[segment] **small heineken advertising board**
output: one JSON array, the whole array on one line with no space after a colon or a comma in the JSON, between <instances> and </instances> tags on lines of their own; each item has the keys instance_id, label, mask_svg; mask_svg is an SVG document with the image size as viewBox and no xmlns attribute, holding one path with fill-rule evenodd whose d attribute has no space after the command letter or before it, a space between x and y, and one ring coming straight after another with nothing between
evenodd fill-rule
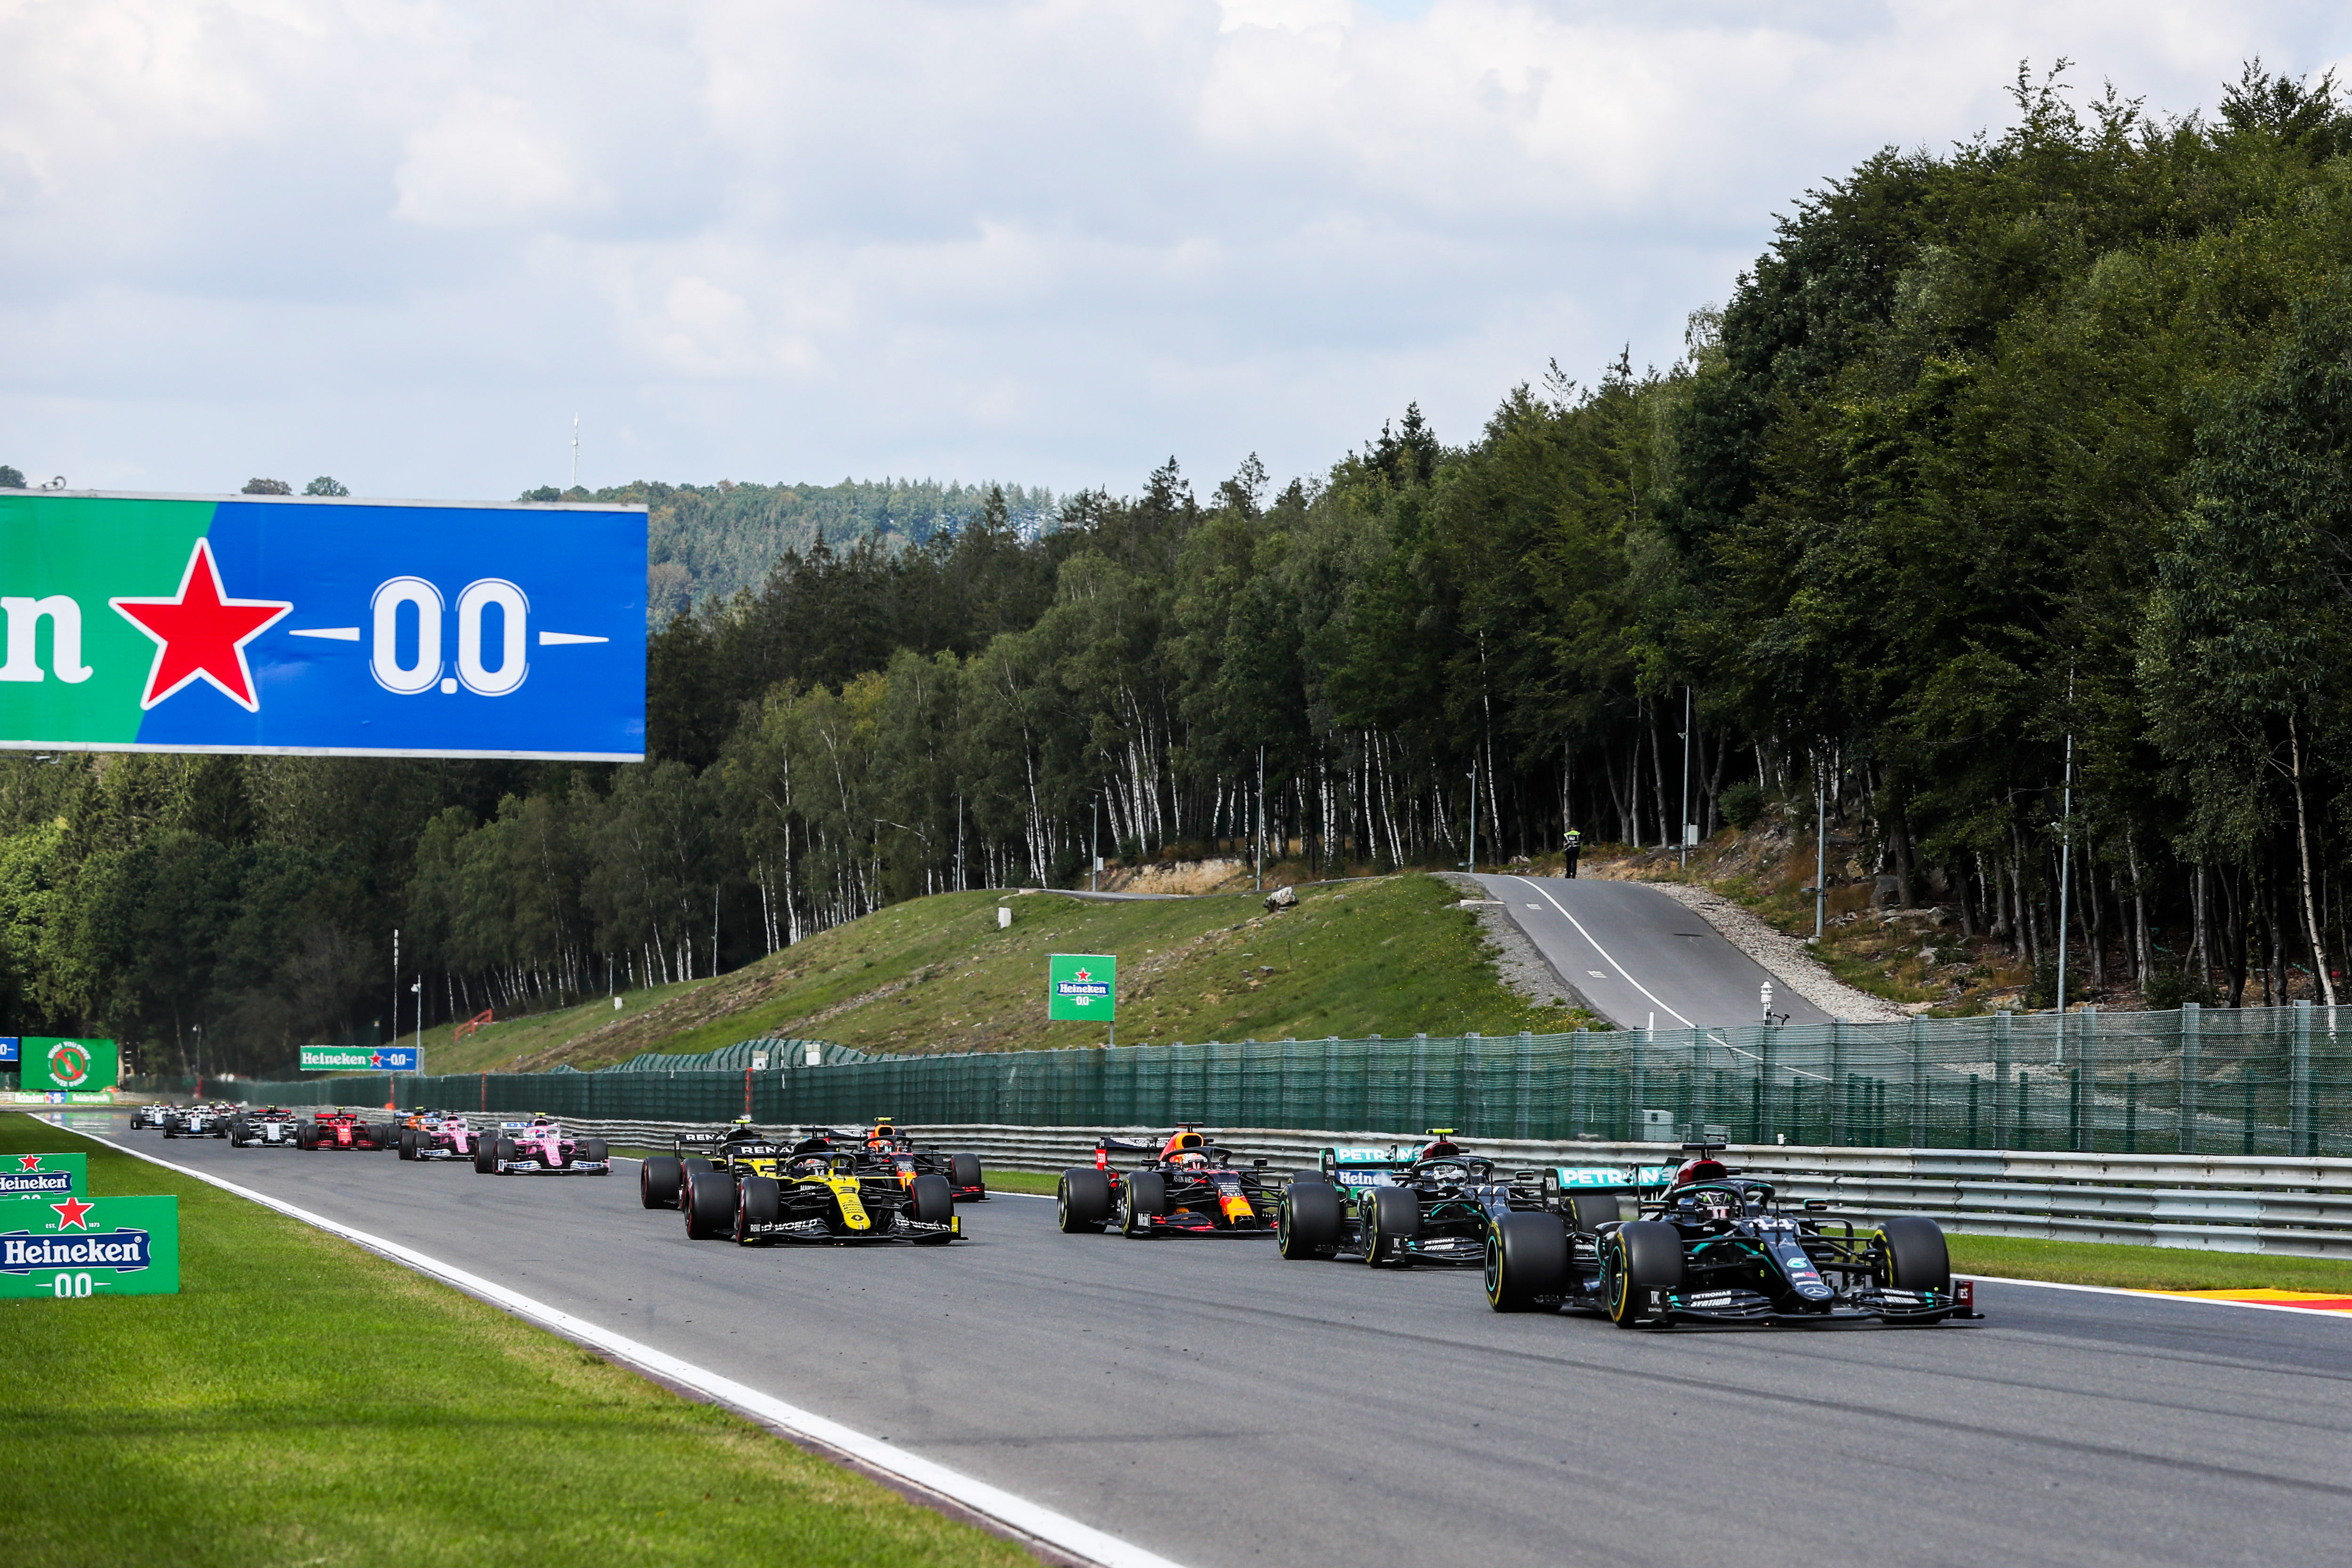
<instances>
[{"instance_id":1,"label":"small heineken advertising board","mask_svg":"<svg viewBox=\"0 0 2352 1568\"><path fill-rule=\"evenodd\" d=\"M1049 954L1049 1020L1108 1023L1116 1018L1116 955Z\"/></svg>"},{"instance_id":2,"label":"small heineken advertising board","mask_svg":"<svg viewBox=\"0 0 2352 1568\"><path fill-rule=\"evenodd\" d=\"M87 1195L86 1156L80 1153L29 1153L0 1156L0 1199L52 1200Z\"/></svg>"},{"instance_id":3,"label":"small heineken advertising board","mask_svg":"<svg viewBox=\"0 0 2352 1568\"><path fill-rule=\"evenodd\" d=\"M0 1299L46 1298L62 1300L112 1296L179 1293L180 1285L176 1196L68 1197L58 1201L0 1205Z\"/></svg>"},{"instance_id":4,"label":"small heineken advertising board","mask_svg":"<svg viewBox=\"0 0 2352 1568\"><path fill-rule=\"evenodd\" d=\"M350 1047L307 1046L300 1047L300 1071L341 1071L413 1072L419 1070L418 1053L416 1047Z\"/></svg>"},{"instance_id":5,"label":"small heineken advertising board","mask_svg":"<svg viewBox=\"0 0 2352 1568\"><path fill-rule=\"evenodd\" d=\"M15 1037L0 1037L0 1066L14 1066L21 1060L21 1038Z\"/></svg>"},{"instance_id":6,"label":"small heineken advertising board","mask_svg":"<svg viewBox=\"0 0 2352 1568\"><path fill-rule=\"evenodd\" d=\"M21 1039L20 1089L28 1092L92 1092L110 1088L119 1082L119 1053L116 1042L110 1039L26 1037Z\"/></svg>"}]
</instances>

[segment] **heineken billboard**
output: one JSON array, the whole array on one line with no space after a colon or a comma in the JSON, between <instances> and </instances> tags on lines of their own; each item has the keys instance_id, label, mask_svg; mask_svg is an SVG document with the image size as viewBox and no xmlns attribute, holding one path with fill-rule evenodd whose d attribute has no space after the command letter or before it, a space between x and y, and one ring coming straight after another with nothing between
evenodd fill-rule
<instances>
[{"instance_id":1,"label":"heineken billboard","mask_svg":"<svg viewBox=\"0 0 2352 1568\"><path fill-rule=\"evenodd\" d=\"M0 1199L54 1199L87 1195L86 1155L79 1153L26 1153L0 1156ZM5 1204L0 1204L0 1213L6 1213Z\"/></svg>"},{"instance_id":2,"label":"heineken billboard","mask_svg":"<svg viewBox=\"0 0 2352 1568\"><path fill-rule=\"evenodd\" d=\"M307 1046L300 1047L299 1069L303 1071L375 1072L414 1072L419 1070L419 1050L415 1047L353 1047Z\"/></svg>"},{"instance_id":3,"label":"heineken billboard","mask_svg":"<svg viewBox=\"0 0 2352 1568\"><path fill-rule=\"evenodd\" d=\"M643 760L645 727L646 515L643 508L460 505L273 497L184 498L0 490L0 747L45 749Z\"/></svg>"},{"instance_id":4,"label":"heineken billboard","mask_svg":"<svg viewBox=\"0 0 2352 1568\"><path fill-rule=\"evenodd\" d=\"M1116 1018L1116 960L1115 955L1049 954L1049 1020L1108 1023Z\"/></svg>"},{"instance_id":5,"label":"heineken billboard","mask_svg":"<svg viewBox=\"0 0 2352 1568\"><path fill-rule=\"evenodd\" d=\"M20 1088L26 1091L72 1091L93 1092L112 1088L121 1079L117 1042L108 1039L23 1037L20 1042Z\"/></svg>"},{"instance_id":6,"label":"heineken billboard","mask_svg":"<svg viewBox=\"0 0 2352 1568\"><path fill-rule=\"evenodd\" d=\"M106 1197L70 1195L56 1201L0 1204L0 1299L42 1297L63 1300L110 1296L177 1293L180 1288L176 1197L172 1195Z\"/></svg>"}]
</instances>

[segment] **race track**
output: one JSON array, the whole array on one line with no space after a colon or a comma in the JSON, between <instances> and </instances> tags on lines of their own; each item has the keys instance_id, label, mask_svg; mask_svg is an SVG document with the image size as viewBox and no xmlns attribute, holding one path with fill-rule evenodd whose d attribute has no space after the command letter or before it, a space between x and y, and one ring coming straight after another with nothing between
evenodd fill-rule
<instances>
[{"instance_id":1,"label":"race track","mask_svg":"<svg viewBox=\"0 0 2352 1568\"><path fill-rule=\"evenodd\" d=\"M1633 882L1490 874L1480 877L1569 986L1597 1011L1621 1028L1719 1027L1761 1022L1760 985L1773 977L1695 912L1651 888ZM1796 1025L1827 1023L1831 1016L1782 984L1775 984L1772 1010Z\"/></svg>"},{"instance_id":2,"label":"race track","mask_svg":"<svg viewBox=\"0 0 2352 1568\"><path fill-rule=\"evenodd\" d=\"M2265 1563L2336 1561L2352 1510L2352 1323L2331 1317L1996 1285L1979 1289L1987 1322L1906 1331L1622 1332L1600 1319L1494 1315L1471 1272L1373 1273L1356 1264L1283 1264L1267 1242L1061 1237L1050 1200L1008 1195L963 1209L971 1239L950 1248L741 1248L685 1240L677 1215L640 1208L633 1163L608 1178L484 1178L464 1163L409 1164L385 1154L249 1150L129 1131L119 1114L108 1136L373 1232L1074 1516L1194 1568L1262 1564L1742 1564Z\"/></svg>"}]
</instances>

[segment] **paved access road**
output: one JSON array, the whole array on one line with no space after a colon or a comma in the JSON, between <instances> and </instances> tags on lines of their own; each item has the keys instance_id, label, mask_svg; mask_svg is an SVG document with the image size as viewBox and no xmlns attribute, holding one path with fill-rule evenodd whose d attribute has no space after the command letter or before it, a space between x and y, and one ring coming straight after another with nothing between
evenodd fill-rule
<instances>
[{"instance_id":1,"label":"paved access road","mask_svg":"<svg viewBox=\"0 0 2352 1568\"><path fill-rule=\"evenodd\" d=\"M1070 1514L1194 1568L1448 1562L1494 1568L1725 1563L1749 1568L1859 1562L1931 1565L2318 1563L2339 1560L2352 1508L2352 1323L2280 1311L1988 1285L1986 1323L1905 1331L1622 1332L1600 1319L1494 1315L1471 1272L1373 1273L1356 1264L1283 1264L1266 1242L1061 1237L1048 1200L1006 1195L963 1209L971 1239L950 1248L739 1248L685 1240L677 1215L641 1209L632 1164L612 1177L497 1178L383 1154L248 1150L123 1131L110 1135L388 1237Z\"/></svg>"},{"instance_id":2,"label":"paved access road","mask_svg":"<svg viewBox=\"0 0 2352 1568\"><path fill-rule=\"evenodd\" d=\"M1622 1028L1719 1026L1761 1022L1761 985L1772 976L1693 911L1664 894L1638 883L1484 874L1479 879L1510 913L1566 982L1597 1011ZM1772 1010L1797 1025L1830 1022L1830 1015L1775 982Z\"/></svg>"}]
</instances>

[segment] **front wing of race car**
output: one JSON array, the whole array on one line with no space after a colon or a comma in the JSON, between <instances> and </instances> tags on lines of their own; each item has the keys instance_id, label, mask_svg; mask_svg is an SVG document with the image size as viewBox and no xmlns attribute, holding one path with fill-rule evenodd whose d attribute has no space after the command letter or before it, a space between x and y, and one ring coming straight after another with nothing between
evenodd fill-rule
<instances>
[{"instance_id":1,"label":"front wing of race car","mask_svg":"<svg viewBox=\"0 0 2352 1568\"><path fill-rule=\"evenodd\" d=\"M1776 1309L1769 1297L1748 1289L1653 1292L1649 1321L1661 1325L1677 1322L1770 1323L1795 1326L1874 1321L1898 1324L1938 1322L1947 1319L1980 1319L1983 1315L1973 1308L1973 1280L1955 1279L1949 1291L1931 1289L1916 1292L1880 1287L1853 1290L1841 1303L1820 1310L1786 1311Z\"/></svg>"},{"instance_id":2,"label":"front wing of race car","mask_svg":"<svg viewBox=\"0 0 2352 1568\"><path fill-rule=\"evenodd\" d=\"M747 1243L795 1240L832 1243L950 1241L962 1237L961 1216L951 1214L943 1221L917 1220L893 1179L824 1176L776 1183L777 1205L773 1217L760 1216L739 1191L735 1238Z\"/></svg>"},{"instance_id":3,"label":"front wing of race car","mask_svg":"<svg viewBox=\"0 0 2352 1568\"><path fill-rule=\"evenodd\" d=\"M1192 1183L1169 1179L1165 1213L1135 1212L1131 1219L1131 1235L1182 1234L1187 1235L1272 1235L1276 1231L1279 1207L1278 1195L1263 1191L1252 1195L1237 1179L1221 1179L1213 1176Z\"/></svg>"}]
</instances>

